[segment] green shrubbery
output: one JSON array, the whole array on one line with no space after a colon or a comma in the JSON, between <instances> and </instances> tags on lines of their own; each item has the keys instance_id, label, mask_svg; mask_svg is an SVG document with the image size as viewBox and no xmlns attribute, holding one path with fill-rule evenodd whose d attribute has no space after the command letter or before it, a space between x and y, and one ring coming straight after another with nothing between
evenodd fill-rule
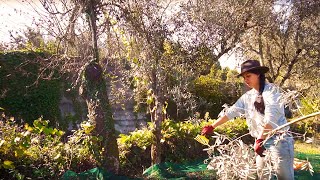
<instances>
[{"instance_id":1,"label":"green shrubbery","mask_svg":"<svg viewBox=\"0 0 320 180\"><path fill-rule=\"evenodd\" d=\"M208 75L209 76L201 76L194 81L194 90L195 96L199 98L198 103L200 112L203 116L208 111L212 117L216 117L224 107L221 107L225 104L232 104L236 102L236 101L241 95L243 84L238 81L232 79L230 80Z\"/></svg>"},{"instance_id":2,"label":"green shrubbery","mask_svg":"<svg viewBox=\"0 0 320 180\"><path fill-rule=\"evenodd\" d=\"M308 119L292 124L290 130L294 132L302 134L306 133L308 136L312 136L314 137L318 135L320 131L320 124L319 117L313 117ZM320 99L316 97L308 96L310 97L305 97L300 100L301 104L299 108L295 110L295 117L311 114L315 112L319 112L320 110Z\"/></svg>"},{"instance_id":3,"label":"green shrubbery","mask_svg":"<svg viewBox=\"0 0 320 180\"><path fill-rule=\"evenodd\" d=\"M3 118L0 127L0 170L1 172L0 177L10 179L37 179L41 178L46 179L55 179L63 174L68 169L78 172L81 172L90 169L99 165L99 148L97 145L100 140L96 137L89 134L94 127L88 123L83 123L80 129L74 132L66 138L63 131L48 126L48 121L41 119L35 120L32 125L25 124L24 126L20 126L15 123L13 118Z\"/></svg>"},{"instance_id":4,"label":"green shrubbery","mask_svg":"<svg viewBox=\"0 0 320 180\"><path fill-rule=\"evenodd\" d=\"M74 132L67 137L63 131L48 126L48 121L41 119L35 120L32 125L25 124L24 126L20 126L15 123L13 119L3 118L0 128L0 164L1 178L15 179L40 178L50 179L59 177L68 170L78 172L82 172L89 169L100 166L100 159L101 149L99 145L100 139L90 134L94 127L88 122L82 123L80 129ZM194 119L187 121L179 122L175 122L171 120L165 120L162 125L162 162L170 162L179 163L208 158L207 154L203 150L205 146L199 143L194 139L200 132L202 127L214 121L205 115L205 119ZM141 177L143 171L151 166L150 150L152 142L152 123L148 127L132 132L127 135L121 134L118 139L118 143L120 155L121 167L121 174L130 177ZM216 128L216 132L227 135L232 139L249 133L245 120L238 118L226 123ZM253 139L250 135L246 135L241 139L248 143L253 143ZM213 139L209 137L210 141L209 144L214 144Z\"/></svg>"},{"instance_id":5,"label":"green shrubbery","mask_svg":"<svg viewBox=\"0 0 320 180\"><path fill-rule=\"evenodd\" d=\"M40 63L45 63L44 59L46 55L44 52L17 51L17 52L0 53L0 90L1 94L0 103L1 107L5 109L7 114L10 114L31 124L32 120L42 116L47 119L50 119L52 124L56 122L60 119L60 112L59 107L60 95L61 81L54 78L49 81L38 79L39 73ZM43 74L50 73L44 71Z\"/></svg>"},{"instance_id":6,"label":"green shrubbery","mask_svg":"<svg viewBox=\"0 0 320 180\"><path fill-rule=\"evenodd\" d=\"M201 119L179 122L175 122L171 120L165 120L162 125L162 141L161 139L162 147L162 162L175 162L179 163L187 161L192 161L198 159L203 159L208 157L206 152L203 151L204 146L196 141L194 138L199 134L203 126L213 122L214 120L207 118L205 119ZM129 176L140 175L147 168L151 165L150 151L152 138L151 130L153 125L148 126L150 127L135 131L127 135L123 134L118 138L118 142L119 148L122 171L122 173ZM242 119L236 119L229 122L218 128L217 127L217 132L227 134L230 138L237 137L248 133L246 122ZM249 136L245 136L251 138Z\"/></svg>"}]
</instances>

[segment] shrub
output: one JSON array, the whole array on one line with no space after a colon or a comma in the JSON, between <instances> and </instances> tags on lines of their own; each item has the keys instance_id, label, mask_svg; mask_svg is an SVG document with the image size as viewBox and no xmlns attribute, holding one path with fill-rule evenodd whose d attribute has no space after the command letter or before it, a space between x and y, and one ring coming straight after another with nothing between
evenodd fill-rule
<instances>
[{"instance_id":1,"label":"shrub","mask_svg":"<svg viewBox=\"0 0 320 180\"><path fill-rule=\"evenodd\" d=\"M218 79L215 79L209 76L200 76L194 83L194 88L195 96L199 98L198 104L199 104L200 113L203 115L205 112L209 112L212 117L216 117L220 112L223 108L223 104L227 103L228 104L232 104L236 101L239 96L240 98L240 93L242 89L242 85L241 83L233 82L226 82L222 80Z\"/></svg>"},{"instance_id":2,"label":"shrub","mask_svg":"<svg viewBox=\"0 0 320 180\"><path fill-rule=\"evenodd\" d=\"M152 131L147 128L142 128L144 129L134 131L129 133L128 135L124 134L120 134L118 139L116 140L118 141L119 155L121 171L121 174L125 174L131 176L141 175L144 169L145 169L150 166L151 159L150 154L150 149L152 141Z\"/></svg>"},{"instance_id":3,"label":"shrub","mask_svg":"<svg viewBox=\"0 0 320 180\"><path fill-rule=\"evenodd\" d=\"M191 119L187 121L180 122L176 122L169 119L165 120L162 125L162 162L173 162L178 163L196 160L197 159L203 159L207 158L207 153L203 151L204 146L193 139L200 133L202 127L205 125L214 122L207 115L205 119ZM128 176L138 176L142 174L143 170L151 165L150 150L152 142L151 123L149 127L129 133L129 135L121 134L118 140L122 173ZM248 133L246 122L242 119L237 119L229 122L218 128L217 131L230 137L230 138L237 137ZM253 140L247 135L245 138Z\"/></svg>"},{"instance_id":4,"label":"shrub","mask_svg":"<svg viewBox=\"0 0 320 180\"><path fill-rule=\"evenodd\" d=\"M15 115L18 118L32 124L32 120L42 116L47 119L51 119L53 124L59 120L60 116L59 104L60 98L60 91L61 81L57 79L55 74L50 81L46 80L38 79L40 64L40 62L44 62L43 58L47 55L43 52L39 52L17 51L18 52L0 53L0 85L1 83L0 91L2 94L2 98L0 98L0 106L7 110L7 114ZM50 72L40 72L45 74Z\"/></svg>"},{"instance_id":5,"label":"shrub","mask_svg":"<svg viewBox=\"0 0 320 180\"><path fill-rule=\"evenodd\" d=\"M290 131L292 131L296 133L305 134L305 132L307 136L317 136L318 133L319 135L320 130L320 126L319 117L316 116L293 124L290 127ZM318 97L314 96L310 96L308 97L303 97L300 101L299 107L296 108L298 109L294 109L296 117L311 114L315 112L319 112L320 110L320 101Z\"/></svg>"},{"instance_id":6,"label":"shrub","mask_svg":"<svg viewBox=\"0 0 320 180\"><path fill-rule=\"evenodd\" d=\"M163 135L162 139L163 149L163 161L174 162L180 162L193 160L205 157L206 153L202 151L203 146L196 141L194 139L201 130L201 124L197 124L191 121L175 122L171 120L166 120L162 125L162 135Z\"/></svg>"},{"instance_id":7,"label":"shrub","mask_svg":"<svg viewBox=\"0 0 320 180\"><path fill-rule=\"evenodd\" d=\"M87 170L99 165L98 156L100 150L98 146L100 140L96 137L89 134L93 128L89 123L84 123L81 125L81 129L73 132L73 134L67 137L65 142L61 141L65 132L48 126L48 121L40 118L34 121L33 125L25 124L22 127L16 124L13 118L3 118L4 121L0 121L1 125L0 126L0 166L1 172L0 177L10 179L37 179L41 178L48 179L55 179L63 174L67 169L72 170L77 172Z\"/></svg>"}]
</instances>

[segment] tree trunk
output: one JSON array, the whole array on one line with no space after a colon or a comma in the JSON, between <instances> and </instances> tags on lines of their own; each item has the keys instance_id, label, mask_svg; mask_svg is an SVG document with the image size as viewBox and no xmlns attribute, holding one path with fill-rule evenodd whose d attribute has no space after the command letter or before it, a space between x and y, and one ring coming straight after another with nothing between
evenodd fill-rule
<instances>
[{"instance_id":1,"label":"tree trunk","mask_svg":"<svg viewBox=\"0 0 320 180\"><path fill-rule=\"evenodd\" d=\"M150 105L151 120L154 124L155 126L152 132L153 132L153 142L151 148L151 157L152 165L158 164L161 163L161 152L162 154L161 142L160 142L162 137L161 130L161 125L163 121L163 110L162 112L163 106L163 97L160 85L158 80L156 67L155 69L153 69L151 77L152 77L152 85L154 102L152 103L153 107L151 106Z\"/></svg>"},{"instance_id":2,"label":"tree trunk","mask_svg":"<svg viewBox=\"0 0 320 180\"><path fill-rule=\"evenodd\" d=\"M101 164L105 169L109 171L117 174L119 170L119 152L115 133L114 120L112 116L111 108L107 94L106 81L103 77L103 72L101 67L99 64L99 52L97 42L97 25L96 27L97 16L95 10L95 6L99 3L98 1L90 0L85 5L89 23L92 35L92 44L93 60L88 63L83 74L84 78L80 88L80 94L85 100L87 104L88 110L88 115L89 121L93 122L95 125L94 135L102 137L101 147L105 150L102 153L102 160Z\"/></svg>"},{"instance_id":3,"label":"tree trunk","mask_svg":"<svg viewBox=\"0 0 320 180\"><path fill-rule=\"evenodd\" d=\"M151 147L151 155L152 165L158 164L161 163L161 156L162 152L161 141L162 136L161 133L161 125L163 121L163 116L162 109L163 105L161 102L157 101L156 102L156 109L154 113L152 113L152 117L153 116L151 119L153 120L155 126L153 130L154 139L153 143Z\"/></svg>"},{"instance_id":4,"label":"tree trunk","mask_svg":"<svg viewBox=\"0 0 320 180\"><path fill-rule=\"evenodd\" d=\"M117 174L119 170L119 153L115 134L114 121L112 116L111 107L108 99L105 80L103 79L101 66L96 63L92 62L86 66L84 74L84 79L80 87L79 93L83 97L87 104L88 110L88 115L89 121L95 125L94 135L103 137L102 138L101 146L104 150L102 156L102 167L109 171Z\"/></svg>"},{"instance_id":5,"label":"tree trunk","mask_svg":"<svg viewBox=\"0 0 320 180\"><path fill-rule=\"evenodd\" d=\"M93 56L97 61L98 63L99 57L99 53L97 41L97 27L96 23L97 17L95 10L95 7L93 7L97 4L94 4L94 0L91 0L89 4L87 4L87 11L89 18L89 22L91 31L92 39L93 52Z\"/></svg>"}]
</instances>

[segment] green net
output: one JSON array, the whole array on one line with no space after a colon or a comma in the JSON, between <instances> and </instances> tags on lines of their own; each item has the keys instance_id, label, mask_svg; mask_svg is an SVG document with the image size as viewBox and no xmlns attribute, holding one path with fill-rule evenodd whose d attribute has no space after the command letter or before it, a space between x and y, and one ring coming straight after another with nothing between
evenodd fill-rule
<instances>
[{"instance_id":1,"label":"green net","mask_svg":"<svg viewBox=\"0 0 320 180\"><path fill-rule=\"evenodd\" d=\"M96 168L80 173L76 173L70 170L65 172L61 179L64 180L104 180L108 179L117 180L126 180L130 179L130 178L123 176L118 176L110 172L108 172L104 170L101 168Z\"/></svg>"},{"instance_id":2,"label":"green net","mask_svg":"<svg viewBox=\"0 0 320 180\"><path fill-rule=\"evenodd\" d=\"M300 152L295 152L295 157L302 160L308 160L311 164L313 167L314 172L312 176L308 171L306 171L301 170L295 171L295 180L320 180L320 154L308 154Z\"/></svg>"},{"instance_id":3,"label":"green net","mask_svg":"<svg viewBox=\"0 0 320 180\"><path fill-rule=\"evenodd\" d=\"M206 179L210 179L214 176L212 171L206 171L206 164L204 164L203 160L197 160L197 161L185 163L178 164L174 163L166 162L152 166L145 170L143 174L145 178L150 179L199 179L197 178ZM62 180L71 180L75 179L80 180L88 180L92 179L99 180L109 179L116 180L127 180L131 178L123 176L118 176L112 173L106 171L100 168L95 168L81 173L76 173L72 171L66 171L62 177Z\"/></svg>"},{"instance_id":4,"label":"green net","mask_svg":"<svg viewBox=\"0 0 320 180\"><path fill-rule=\"evenodd\" d=\"M212 171L207 171L206 167L208 165L204 164L203 160L197 160L199 161L189 162L179 164L167 162L161 163L150 167L144 171L143 175L148 178L163 179L197 179L199 178L204 179L209 178L214 176L214 172Z\"/></svg>"},{"instance_id":5,"label":"green net","mask_svg":"<svg viewBox=\"0 0 320 180\"><path fill-rule=\"evenodd\" d=\"M151 179L216 179L216 175L214 171L207 170L207 164L204 164L204 160L197 160L197 161L182 163L174 163L166 162L151 166L143 172L144 178ZM119 180L127 180L131 178L123 176L118 176L112 173L106 171L100 168L96 168L80 173L76 173L72 171L68 171L63 175L62 180L72 179L87 180L93 179L98 180L110 179ZM295 157L299 159L308 159L311 163L315 171L313 176L307 171L299 170L301 171L295 171L295 180L320 180L320 154L315 155L296 152Z\"/></svg>"}]
</instances>

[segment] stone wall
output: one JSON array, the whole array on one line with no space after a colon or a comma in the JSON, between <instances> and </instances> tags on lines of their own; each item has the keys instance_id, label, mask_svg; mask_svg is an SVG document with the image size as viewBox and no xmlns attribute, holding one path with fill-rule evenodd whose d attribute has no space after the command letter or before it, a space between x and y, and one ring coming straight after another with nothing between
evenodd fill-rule
<instances>
[{"instance_id":1,"label":"stone wall","mask_svg":"<svg viewBox=\"0 0 320 180\"><path fill-rule=\"evenodd\" d=\"M115 121L115 129L121 133L126 134L135 130L135 129L139 129L146 125L146 114L134 112L134 108L135 104L133 97L133 91L129 88L125 87L120 79L124 78L120 72L119 72L115 66L107 66L108 72L111 72L113 74L113 78L108 80L111 85L112 86L108 86L108 95L110 103L112 107L113 117Z\"/></svg>"},{"instance_id":2,"label":"stone wall","mask_svg":"<svg viewBox=\"0 0 320 180\"><path fill-rule=\"evenodd\" d=\"M146 125L146 114L134 112L134 108L135 104L133 97L133 91L130 89L125 87L120 80L122 77L121 73L116 70L115 66L106 65L107 70L112 74L113 78L109 78L107 83L112 84L108 88L106 93L108 93L108 97L112 108L113 117L115 121L115 129L121 133L126 134L135 130L141 128ZM73 101L69 99L63 94L59 106L62 118L66 117L68 115L74 115L75 113ZM69 130L76 129L80 122L77 123L69 122L68 127ZM86 111L85 104L84 102L78 99L76 102L80 103L82 107L82 111ZM81 113L85 116L81 118L82 121L87 119L86 117L86 113Z\"/></svg>"},{"instance_id":3,"label":"stone wall","mask_svg":"<svg viewBox=\"0 0 320 180\"><path fill-rule=\"evenodd\" d=\"M126 134L133 131L138 128L138 129L141 128L146 125L146 118L144 114L140 113L135 113L134 110L134 103L133 99L129 98L129 96L132 96L132 92L129 91L125 93L127 98L120 98L123 100L120 100L109 91L108 93L110 102L111 102L112 108L113 117L115 121L115 129L119 132L125 134ZM74 106L73 101L71 100L67 97L63 95L60 102L59 106L62 118L63 119L70 115L73 116L76 114ZM75 124L74 122L69 122L67 126L68 126L68 130L76 129L79 128L78 124L79 122ZM77 101L78 103L82 103L84 107L86 103ZM83 118L82 116L82 121L87 119L85 115ZM87 109L82 107L83 111ZM117 86L122 86L118 84Z\"/></svg>"},{"instance_id":4,"label":"stone wall","mask_svg":"<svg viewBox=\"0 0 320 180\"><path fill-rule=\"evenodd\" d=\"M124 105L125 106L117 104L113 105L112 104L113 117L115 121L115 129L121 133L126 134L135 130L141 128L146 125L145 117L146 116L140 113L135 113L133 103L132 104L129 99L129 102L125 102Z\"/></svg>"}]
</instances>

